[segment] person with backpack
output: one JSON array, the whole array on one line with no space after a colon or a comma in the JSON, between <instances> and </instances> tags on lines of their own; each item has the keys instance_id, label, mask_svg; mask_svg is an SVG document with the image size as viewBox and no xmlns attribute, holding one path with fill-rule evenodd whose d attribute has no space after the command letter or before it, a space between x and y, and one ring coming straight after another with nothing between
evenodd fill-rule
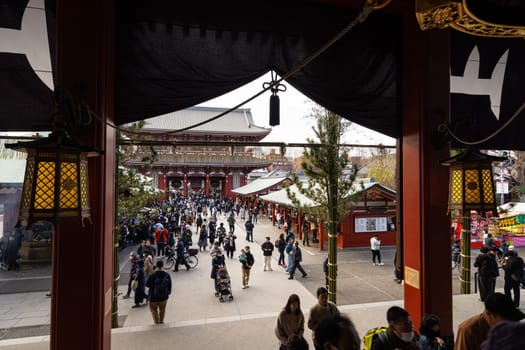
<instances>
[{"instance_id":1,"label":"person with backpack","mask_svg":"<svg viewBox=\"0 0 525 350\"><path fill-rule=\"evenodd\" d=\"M149 301L150 299L149 307L155 324L160 324L164 323L165 311L169 296L171 294L172 282L169 274L163 270L163 260L156 261L156 271L147 279L146 285L149 289Z\"/></svg>"},{"instance_id":2,"label":"person with backpack","mask_svg":"<svg viewBox=\"0 0 525 350\"><path fill-rule=\"evenodd\" d=\"M491 254L488 247L484 246L480 250L481 253L477 256L474 263L474 267L478 267L478 283L480 296L480 300L483 301L491 294L494 293L495 289L496 279L499 274L499 268L494 254Z\"/></svg>"},{"instance_id":3,"label":"person with backpack","mask_svg":"<svg viewBox=\"0 0 525 350\"><path fill-rule=\"evenodd\" d=\"M377 333L373 335L370 349L364 349L367 350L391 350L395 349L406 350L420 350L419 337L416 332L413 331L413 324L409 314L406 310L398 306L388 308L386 316L388 324L386 331Z\"/></svg>"},{"instance_id":4,"label":"person with backpack","mask_svg":"<svg viewBox=\"0 0 525 350\"><path fill-rule=\"evenodd\" d=\"M514 249L514 245L510 245L503 261L504 279L504 292L507 297L513 300L515 306L519 308L520 302L520 285L523 273L524 266L524 262L522 258L518 256ZM513 292L514 298L511 297L511 291Z\"/></svg>"},{"instance_id":5,"label":"person with backpack","mask_svg":"<svg viewBox=\"0 0 525 350\"><path fill-rule=\"evenodd\" d=\"M157 229L155 232L155 237L157 244L157 256L164 256L165 250L165 246L168 240L168 234L169 232L167 228L163 228L161 229Z\"/></svg>"}]
</instances>

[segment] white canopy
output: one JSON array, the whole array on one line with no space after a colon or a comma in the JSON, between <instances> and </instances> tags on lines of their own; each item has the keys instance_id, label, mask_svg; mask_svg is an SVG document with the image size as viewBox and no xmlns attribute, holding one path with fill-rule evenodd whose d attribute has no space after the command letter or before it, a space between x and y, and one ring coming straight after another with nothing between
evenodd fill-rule
<instances>
[{"instance_id":1,"label":"white canopy","mask_svg":"<svg viewBox=\"0 0 525 350\"><path fill-rule=\"evenodd\" d=\"M293 203L288 197L286 189L282 189L260 197L262 200L282 205L292 207L296 207ZM320 204L301 194L295 184L289 187L291 192L295 194L297 199L301 204L302 206L307 207L316 207Z\"/></svg>"}]
</instances>

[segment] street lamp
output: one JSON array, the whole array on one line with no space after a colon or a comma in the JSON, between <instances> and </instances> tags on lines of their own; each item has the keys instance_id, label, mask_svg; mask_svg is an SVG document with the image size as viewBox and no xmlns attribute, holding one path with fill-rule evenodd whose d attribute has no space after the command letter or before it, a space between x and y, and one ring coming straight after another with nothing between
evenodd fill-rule
<instances>
[{"instance_id":1,"label":"street lamp","mask_svg":"<svg viewBox=\"0 0 525 350\"><path fill-rule=\"evenodd\" d=\"M506 158L487 155L480 152L476 149L472 147L468 147L457 155L445 160L441 161L442 165L450 166L450 186L449 209L456 209L460 211L462 216L462 228L461 233L462 245L461 262L462 260L461 278L461 294L470 294L470 215L470 211L487 212L497 213L496 208L497 207L492 170L492 161L503 161Z\"/></svg>"}]
</instances>

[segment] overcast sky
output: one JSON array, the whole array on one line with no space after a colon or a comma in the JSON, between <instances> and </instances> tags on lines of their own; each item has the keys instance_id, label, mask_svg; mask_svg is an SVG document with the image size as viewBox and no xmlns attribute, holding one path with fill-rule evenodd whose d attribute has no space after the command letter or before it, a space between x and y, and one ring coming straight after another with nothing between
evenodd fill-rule
<instances>
[{"instance_id":1,"label":"overcast sky","mask_svg":"<svg viewBox=\"0 0 525 350\"><path fill-rule=\"evenodd\" d=\"M315 138L311 128L314 122L311 118L307 118L314 103L291 86L285 82L287 91L278 93L280 100L280 125L272 128L272 132L263 141L278 142L306 142L306 137ZM201 104L201 106L231 108L252 96L262 90L263 83L270 81L270 73L240 88L229 93ZM395 145L395 139L389 137L366 128L354 124L347 134L344 142L349 143ZM271 93L268 91L240 108L250 108L256 125L264 127L269 127L269 101Z\"/></svg>"}]
</instances>

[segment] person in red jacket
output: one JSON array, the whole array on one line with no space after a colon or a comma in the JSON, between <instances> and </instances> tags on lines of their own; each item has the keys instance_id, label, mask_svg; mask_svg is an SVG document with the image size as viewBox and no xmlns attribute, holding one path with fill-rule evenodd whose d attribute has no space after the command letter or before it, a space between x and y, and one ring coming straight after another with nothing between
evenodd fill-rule
<instances>
[{"instance_id":1,"label":"person in red jacket","mask_svg":"<svg viewBox=\"0 0 525 350\"><path fill-rule=\"evenodd\" d=\"M165 247L168 241L168 236L169 232L168 229L164 228L160 228L155 231L155 236L157 244L157 256L164 256L165 251Z\"/></svg>"}]
</instances>

